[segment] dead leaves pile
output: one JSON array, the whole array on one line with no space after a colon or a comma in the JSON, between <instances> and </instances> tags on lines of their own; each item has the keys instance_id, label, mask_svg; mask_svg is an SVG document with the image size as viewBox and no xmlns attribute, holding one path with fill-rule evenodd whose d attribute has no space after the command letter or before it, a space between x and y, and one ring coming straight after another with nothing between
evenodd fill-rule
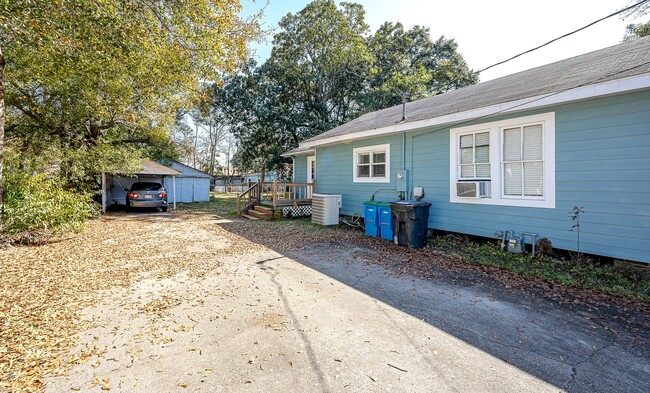
<instances>
[{"instance_id":1,"label":"dead leaves pile","mask_svg":"<svg viewBox=\"0 0 650 393\"><path fill-rule=\"evenodd\" d=\"M248 253L262 248L248 240L228 232L208 221L196 217L181 219L167 215L152 216L116 215L88 223L83 233L54 240L45 245L8 248L0 251L0 391L26 392L42 390L45 377L60 375L78 362L82 362L97 353L98 349L90 348L72 356L68 352L76 343L75 334L92 327L90 321L79 321L79 312L83 309L97 304L101 299L101 291L116 287L128 286L144 278L168 278L184 272L191 276L199 277L218 272L222 264L217 258ZM172 299L162 299L158 302L144 305L144 312L163 313L177 302Z\"/></svg>"}]
</instances>

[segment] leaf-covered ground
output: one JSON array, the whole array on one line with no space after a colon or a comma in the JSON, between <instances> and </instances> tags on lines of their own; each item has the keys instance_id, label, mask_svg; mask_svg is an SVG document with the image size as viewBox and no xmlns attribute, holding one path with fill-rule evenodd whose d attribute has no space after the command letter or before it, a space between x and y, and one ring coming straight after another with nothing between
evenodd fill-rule
<instances>
[{"instance_id":1,"label":"leaf-covered ground","mask_svg":"<svg viewBox=\"0 0 650 393\"><path fill-rule=\"evenodd\" d=\"M0 250L0 389L13 392L40 390L44 377L59 374L75 363L82 361L95 353L94 347L70 357L65 352L74 345L74 334L91 327L91 322L78 320L79 311L95 304L102 298L102 291L116 286L124 287L146 278L167 278L182 272L192 275L204 275L220 266L214 255L236 255L254 251L261 247L220 228L204 218L186 217L155 213L128 215L117 213L88 223L81 233L53 240L44 245L12 247ZM158 227L146 224L157 221L162 222Z\"/></svg>"},{"instance_id":2,"label":"leaf-covered ground","mask_svg":"<svg viewBox=\"0 0 650 393\"><path fill-rule=\"evenodd\" d=\"M613 296L486 265L469 263L461 258L434 249L414 250L396 246L380 239L365 237L361 230L346 228L323 228L312 225L308 220L244 221L231 219L235 201L232 197L222 198L207 204L183 205L173 214L133 214L115 213L89 223L81 233L55 239L43 245L9 247L0 252L0 390L16 392L42 390L44 378L62 374L75 364L86 361L103 349L89 346L71 355L69 349L76 345L75 334L93 328L93 321L79 319L81 311L102 301L105 291L117 287L126 287L146 279L166 279L182 274L199 277L212 273L221 268L220 258L244 255L269 249L279 252L297 252L312 244L324 244L328 247L344 249L352 244L368 251L367 259L399 275L409 274L428 279L442 280L459 285L469 282L486 282L512 291L515 295L544 297L568 306L587 309L601 319L599 326L627 327L632 333L646 330L649 325L649 302ZM141 306L144 313L161 313L178 303L179 299L163 297Z\"/></svg>"}]
</instances>

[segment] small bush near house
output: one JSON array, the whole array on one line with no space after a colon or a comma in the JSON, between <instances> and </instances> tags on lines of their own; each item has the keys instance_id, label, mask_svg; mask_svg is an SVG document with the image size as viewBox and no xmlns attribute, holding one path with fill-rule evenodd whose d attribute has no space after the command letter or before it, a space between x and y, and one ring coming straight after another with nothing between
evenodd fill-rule
<instances>
[{"instance_id":1,"label":"small bush near house","mask_svg":"<svg viewBox=\"0 0 650 393\"><path fill-rule=\"evenodd\" d=\"M16 171L5 177L4 233L15 234L40 231L57 232L64 230L77 230L87 219L99 214L99 206L92 199L91 194L72 191L65 189L58 178L51 178L43 174L34 174L23 171Z\"/></svg>"},{"instance_id":2,"label":"small bush near house","mask_svg":"<svg viewBox=\"0 0 650 393\"><path fill-rule=\"evenodd\" d=\"M514 254L501 250L499 246L493 242L477 243L468 238L456 235L446 235L429 240L428 248L456 255L466 262L497 267L559 282L565 284L646 301L650 301L650 269L643 269L607 264L598 264L581 263L573 259L555 259L547 256L533 257L528 254Z\"/></svg>"}]
</instances>

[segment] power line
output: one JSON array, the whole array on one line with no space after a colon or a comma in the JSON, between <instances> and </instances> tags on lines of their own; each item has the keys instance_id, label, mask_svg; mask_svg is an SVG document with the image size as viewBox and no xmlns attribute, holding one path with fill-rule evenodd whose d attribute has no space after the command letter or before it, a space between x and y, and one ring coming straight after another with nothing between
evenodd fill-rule
<instances>
[{"instance_id":1,"label":"power line","mask_svg":"<svg viewBox=\"0 0 650 393\"><path fill-rule=\"evenodd\" d=\"M550 93L544 95L510 107L506 108L457 123L452 124L453 127L457 127L462 125L471 123L481 119L488 118L501 113L513 110L513 109L527 105L574 89L597 83L601 81L635 69L644 66L650 66L650 61L649 61L600 77L596 79ZM448 124L447 126L438 128L427 132L410 137L413 139L425 135L444 130L450 127Z\"/></svg>"},{"instance_id":2,"label":"power line","mask_svg":"<svg viewBox=\"0 0 650 393\"><path fill-rule=\"evenodd\" d=\"M411 136L411 155L410 159L412 180L414 177L414 142L416 138L450 128L451 126L458 127L462 125L469 124L482 119L492 117L497 114L513 110L514 109L520 107L560 94L570 90L593 84L643 66L650 66L650 61L649 61L600 77L590 81L586 82L567 88L538 97L516 105L474 118L428 131L417 135Z\"/></svg>"},{"instance_id":3,"label":"power line","mask_svg":"<svg viewBox=\"0 0 650 393\"><path fill-rule=\"evenodd\" d=\"M604 20L609 18L620 14L630 10L643 4L650 0L641 0L641 1L630 6L615 12L590 23L578 29L565 34L536 47L520 53L514 56L507 59L491 65L478 71L480 73L496 66L503 64L521 56L529 53L539 49L561 39L576 33L585 29Z\"/></svg>"}]
</instances>

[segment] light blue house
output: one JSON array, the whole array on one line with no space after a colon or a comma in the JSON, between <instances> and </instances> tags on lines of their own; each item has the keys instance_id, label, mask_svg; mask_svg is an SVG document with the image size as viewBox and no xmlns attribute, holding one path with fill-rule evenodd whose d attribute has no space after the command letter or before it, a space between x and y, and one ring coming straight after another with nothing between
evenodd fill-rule
<instances>
[{"instance_id":1,"label":"light blue house","mask_svg":"<svg viewBox=\"0 0 650 393\"><path fill-rule=\"evenodd\" d=\"M245 183L251 182L254 183L259 182L262 176L261 172L257 172L255 173L249 173L242 175L244 184ZM273 182L273 180L278 178L277 172L273 171L269 171L265 173L264 178L264 182Z\"/></svg>"},{"instance_id":2,"label":"light blue house","mask_svg":"<svg viewBox=\"0 0 650 393\"><path fill-rule=\"evenodd\" d=\"M294 182L316 180L316 193L342 194L342 214L363 213L363 203L376 193L378 200L390 201L402 196L411 200L414 189L422 188L425 201L431 202L428 228L493 238L496 231L530 232L549 239L557 249L576 250L576 233L568 231L573 224L568 214L575 205L583 208L581 239L581 251L610 257L650 263L650 37L640 39L436 96L370 113L301 143L299 147L287 153L294 160Z\"/></svg>"}]
</instances>

